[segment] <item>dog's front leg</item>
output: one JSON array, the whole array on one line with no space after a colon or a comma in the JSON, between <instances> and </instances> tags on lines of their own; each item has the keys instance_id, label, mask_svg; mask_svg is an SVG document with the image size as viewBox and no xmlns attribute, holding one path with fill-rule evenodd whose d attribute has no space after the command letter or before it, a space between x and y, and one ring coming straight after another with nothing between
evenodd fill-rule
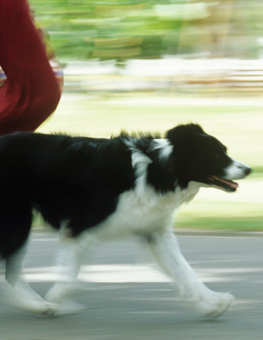
<instances>
[{"instance_id":1,"label":"dog's front leg","mask_svg":"<svg viewBox=\"0 0 263 340\"><path fill-rule=\"evenodd\" d=\"M157 261L166 274L172 278L178 286L183 296L189 301L191 301L196 310L203 315L206 315L212 317L217 317L228 309L231 305L234 299L232 295L228 293L218 293L211 290L201 281L183 256L181 252L176 238L171 229L157 234L149 238L149 245Z\"/></svg>"}]
</instances>

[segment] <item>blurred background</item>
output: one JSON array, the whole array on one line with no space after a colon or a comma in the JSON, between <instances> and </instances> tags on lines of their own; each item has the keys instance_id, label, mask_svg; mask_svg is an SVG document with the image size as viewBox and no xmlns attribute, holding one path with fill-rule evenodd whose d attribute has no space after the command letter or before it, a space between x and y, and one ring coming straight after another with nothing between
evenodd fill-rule
<instances>
[{"instance_id":1,"label":"blurred background","mask_svg":"<svg viewBox=\"0 0 263 340\"><path fill-rule=\"evenodd\" d=\"M228 194L212 189L203 190L191 204L180 209L176 224L177 228L222 229L232 231L263 230L263 166L262 153L263 131L262 97L263 83L263 2L256 0L202 0L150 0L146 1L136 0L30 0L37 23L48 32L46 39L55 52L64 72L64 92L59 107L51 119L37 130L43 132L64 132L76 134L107 137L124 129L130 131L164 131L180 123L196 122L202 125L207 132L214 135L229 147L229 155L253 167L253 174L247 179L240 181L240 188L236 194Z\"/></svg>"}]
</instances>

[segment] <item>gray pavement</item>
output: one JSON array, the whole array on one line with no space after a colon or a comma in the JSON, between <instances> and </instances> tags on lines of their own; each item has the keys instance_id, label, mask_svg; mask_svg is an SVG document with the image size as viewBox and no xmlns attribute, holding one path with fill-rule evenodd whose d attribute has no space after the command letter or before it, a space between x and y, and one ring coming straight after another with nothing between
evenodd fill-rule
<instances>
[{"instance_id":1,"label":"gray pavement","mask_svg":"<svg viewBox=\"0 0 263 340\"><path fill-rule=\"evenodd\" d=\"M254 236L246 237L207 236L201 234L200 236L186 235L178 237L182 251L187 259L210 288L219 291L228 291L235 295L236 301L232 309L215 321L206 321L193 314L186 308L182 308L177 300L177 291L165 276L158 273L151 256L140 243L131 240L103 245L90 257L86 258L75 295L76 300L87 307L82 313L46 318L17 312L7 305L5 298L5 284L3 280L3 266L0 271L0 340L18 339L23 340L70 339L74 340L95 339L115 340L120 339L149 339L153 340L174 339L250 339L263 339L263 237ZM58 242L55 234L35 233L32 237L25 265L25 271L32 287L43 297L52 283L52 267Z\"/></svg>"}]
</instances>

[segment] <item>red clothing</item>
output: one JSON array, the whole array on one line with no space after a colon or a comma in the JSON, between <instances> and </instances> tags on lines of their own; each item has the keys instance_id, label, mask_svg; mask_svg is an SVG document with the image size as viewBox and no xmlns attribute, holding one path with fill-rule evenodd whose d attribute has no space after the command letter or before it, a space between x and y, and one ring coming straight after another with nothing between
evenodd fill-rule
<instances>
[{"instance_id":1,"label":"red clothing","mask_svg":"<svg viewBox=\"0 0 263 340\"><path fill-rule=\"evenodd\" d=\"M0 0L0 64L6 75L7 79L0 88L0 135L11 133L17 131L34 131L56 108L61 95L58 83L47 58L45 48L35 28L30 15L29 7L26 0Z\"/></svg>"}]
</instances>

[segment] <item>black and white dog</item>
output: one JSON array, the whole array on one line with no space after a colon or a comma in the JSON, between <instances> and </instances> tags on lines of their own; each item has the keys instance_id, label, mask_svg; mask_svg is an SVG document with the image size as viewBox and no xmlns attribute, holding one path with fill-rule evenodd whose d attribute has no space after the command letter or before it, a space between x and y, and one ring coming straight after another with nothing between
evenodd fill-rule
<instances>
[{"instance_id":1,"label":"black and white dog","mask_svg":"<svg viewBox=\"0 0 263 340\"><path fill-rule=\"evenodd\" d=\"M199 125L191 124L177 126L167 132L165 138L146 136L135 137L123 133L118 137L110 139L99 139L30 133L17 133L0 137L0 254L6 263L6 279L10 284L18 306L27 311L48 315L56 312L67 294L72 283L77 277L84 254L96 246L99 241L122 238L128 235L135 235L146 240L160 266L177 284L183 296L192 302L193 306L203 315L218 316L229 308L234 298L230 293L218 293L210 290L203 284L181 254L172 226L174 210L184 202L188 202L193 199L201 187L214 187L229 192L235 192L238 186L233 180L244 178L252 170L247 166L232 159L226 153L226 147L215 138L205 133ZM30 232L32 219L32 209L37 209L51 226L61 232L61 244L59 252L59 267L63 272L63 279L55 284L48 293L45 300L32 290L22 277L22 262L25 254L26 242Z\"/></svg>"}]
</instances>

